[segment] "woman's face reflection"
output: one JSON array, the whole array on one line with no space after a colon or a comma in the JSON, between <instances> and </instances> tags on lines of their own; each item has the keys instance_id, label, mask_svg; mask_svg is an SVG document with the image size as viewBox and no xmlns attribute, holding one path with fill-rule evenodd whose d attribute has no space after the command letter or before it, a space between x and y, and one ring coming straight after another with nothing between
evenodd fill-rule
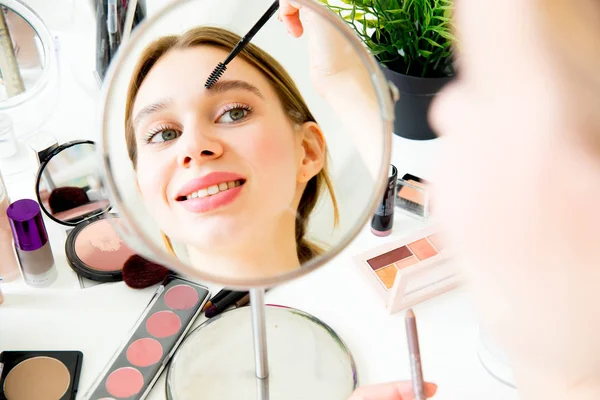
<instances>
[{"instance_id":1,"label":"woman's face reflection","mask_svg":"<svg viewBox=\"0 0 600 400\"><path fill-rule=\"evenodd\" d=\"M306 160L311 147L305 143L321 136L316 124L295 125L284 110L274 89L265 76L239 57L229 64L225 75L208 91L203 85L216 65L228 56L228 52L214 46L197 46L191 48L170 50L155 64L141 85L134 104L132 117L137 147L137 173L139 188L148 208L166 235L205 253L233 251L250 254L267 243L271 246L292 247L295 255L294 226L298 204L307 181L319 172L319 167Z\"/></svg>"}]
</instances>

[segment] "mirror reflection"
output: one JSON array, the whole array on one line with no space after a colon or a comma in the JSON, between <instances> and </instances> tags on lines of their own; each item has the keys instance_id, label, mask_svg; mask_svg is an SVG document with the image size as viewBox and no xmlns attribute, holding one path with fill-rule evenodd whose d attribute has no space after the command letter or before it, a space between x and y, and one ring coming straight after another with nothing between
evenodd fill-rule
<instances>
[{"instance_id":1,"label":"mirror reflection","mask_svg":"<svg viewBox=\"0 0 600 400\"><path fill-rule=\"evenodd\" d=\"M37 190L40 205L50 217L60 222L72 225L94 216L102 213L108 209L109 203L106 192L98 175L98 164L97 155L94 143L90 142L74 142L70 145L64 145L54 154L50 154L42 164L38 175Z\"/></svg>"},{"instance_id":2,"label":"mirror reflection","mask_svg":"<svg viewBox=\"0 0 600 400\"><path fill-rule=\"evenodd\" d=\"M227 66L224 73L209 90L204 85L217 65L224 61L272 2L261 1L260 7L217 7L209 1L192 1L173 6L135 37L118 61L106 100L104 119L104 148L110 161L110 178L116 187L119 212L154 244L136 249L175 267L214 281L253 281L290 276L305 266L335 254L370 217L380 189L381 177L387 170L383 146L385 133L368 64L363 64L352 44L325 20L319 34L330 35L322 40L346 58L339 61L359 65L340 87L351 87L362 78L362 96L352 106L340 91L336 95L320 86L318 61L311 57L316 37L294 38L274 16ZM316 12L311 18L322 18Z\"/></svg>"},{"instance_id":3,"label":"mirror reflection","mask_svg":"<svg viewBox=\"0 0 600 400\"><path fill-rule=\"evenodd\" d=\"M43 73L44 59L44 51L39 37L35 30L26 19L11 9L0 5L2 12L0 16L0 67L0 101L6 100L32 88L38 81Z\"/></svg>"}]
</instances>

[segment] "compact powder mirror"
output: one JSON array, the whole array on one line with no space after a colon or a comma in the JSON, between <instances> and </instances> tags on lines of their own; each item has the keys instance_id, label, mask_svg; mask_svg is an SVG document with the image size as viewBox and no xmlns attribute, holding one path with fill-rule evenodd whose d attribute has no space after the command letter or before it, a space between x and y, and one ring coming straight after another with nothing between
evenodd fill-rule
<instances>
[{"instance_id":1,"label":"compact powder mirror","mask_svg":"<svg viewBox=\"0 0 600 400\"><path fill-rule=\"evenodd\" d=\"M57 223L71 227L65 245L65 250L68 262L72 269L84 278L99 282L112 282L122 280L122 269L129 256L136 254L121 238L113 227L113 223L118 223L119 219L113 215L111 223L106 217L110 207L107 195L99 175L96 148L93 141L72 141L57 147L43 159L38 172L36 187L39 204L47 216Z\"/></svg>"},{"instance_id":2,"label":"compact powder mirror","mask_svg":"<svg viewBox=\"0 0 600 400\"><path fill-rule=\"evenodd\" d=\"M77 351L6 351L0 354L0 398L10 400L74 400L77 392L83 357L82 353Z\"/></svg>"}]
</instances>

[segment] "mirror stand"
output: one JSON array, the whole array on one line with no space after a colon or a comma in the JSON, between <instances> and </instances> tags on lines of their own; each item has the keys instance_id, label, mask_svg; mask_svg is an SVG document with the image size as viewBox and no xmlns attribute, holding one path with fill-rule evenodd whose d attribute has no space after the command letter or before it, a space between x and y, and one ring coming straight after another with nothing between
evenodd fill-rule
<instances>
[{"instance_id":1,"label":"mirror stand","mask_svg":"<svg viewBox=\"0 0 600 400\"><path fill-rule=\"evenodd\" d=\"M188 400L199 398L210 400L245 399L276 400L293 398L304 400L346 400L357 386L357 376L354 361L345 344L331 328L311 315L299 310L282 306L265 305L264 289L250 289L250 307L243 307L226 312L205 322L190 334L183 343L174 358L167 375L167 391L169 399Z\"/></svg>"},{"instance_id":2,"label":"mirror stand","mask_svg":"<svg viewBox=\"0 0 600 400\"><path fill-rule=\"evenodd\" d=\"M265 294L265 290L261 288L259 289L255 288L249 290L250 296L250 304L251 308L252 324L254 343L256 374L257 379L268 379L268 375L269 371L268 366L267 338L266 333L266 321L265 312L266 308L264 296Z\"/></svg>"}]
</instances>

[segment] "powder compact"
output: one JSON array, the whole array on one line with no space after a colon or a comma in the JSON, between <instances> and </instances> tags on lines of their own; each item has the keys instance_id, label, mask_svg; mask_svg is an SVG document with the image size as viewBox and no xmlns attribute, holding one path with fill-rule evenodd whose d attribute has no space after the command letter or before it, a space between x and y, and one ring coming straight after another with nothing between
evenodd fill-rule
<instances>
[{"instance_id":1,"label":"powder compact","mask_svg":"<svg viewBox=\"0 0 600 400\"><path fill-rule=\"evenodd\" d=\"M78 388L79 380L83 359L83 354L78 351L5 351L0 354L0 400L75 400Z\"/></svg>"},{"instance_id":2,"label":"powder compact","mask_svg":"<svg viewBox=\"0 0 600 400\"><path fill-rule=\"evenodd\" d=\"M159 287L148 305L136 323L128 339L112 358L103 372L94 383L85 398L89 400L119 399L142 400L146 397L200 313L210 294L207 288L175 275L169 275Z\"/></svg>"},{"instance_id":3,"label":"powder compact","mask_svg":"<svg viewBox=\"0 0 600 400\"><path fill-rule=\"evenodd\" d=\"M69 227L65 248L68 263L74 271L84 278L99 282L113 282L122 280L122 268L125 263L135 252L125 244L106 217L110 207L107 193L99 176L99 167L95 143L91 141L72 141L57 147L44 157L41 163L37 176L36 187L38 201L45 214L55 222ZM118 223L117 217L113 220Z\"/></svg>"},{"instance_id":4,"label":"powder compact","mask_svg":"<svg viewBox=\"0 0 600 400\"><path fill-rule=\"evenodd\" d=\"M418 303L457 287L459 283L459 276L452 263L449 253L440 234L434 228L430 227L419 231L405 238L393 241L353 257L355 263L361 270L375 291L382 299L387 310L391 314L408 308Z\"/></svg>"},{"instance_id":5,"label":"powder compact","mask_svg":"<svg viewBox=\"0 0 600 400\"><path fill-rule=\"evenodd\" d=\"M420 220L424 220L428 218L430 214L430 204L429 193L427 187L429 183L425 180L414 175L406 173L402 178L397 179L395 206L406 214Z\"/></svg>"}]
</instances>

